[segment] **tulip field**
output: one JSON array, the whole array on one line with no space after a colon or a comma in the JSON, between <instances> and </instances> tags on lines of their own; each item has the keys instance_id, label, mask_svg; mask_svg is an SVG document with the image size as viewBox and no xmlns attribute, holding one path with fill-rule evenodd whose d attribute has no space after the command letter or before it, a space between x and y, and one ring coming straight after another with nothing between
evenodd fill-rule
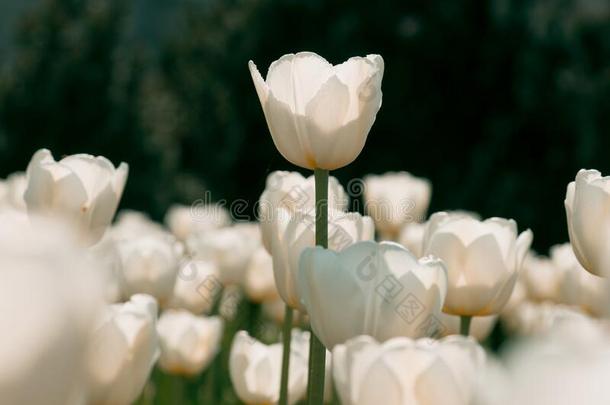
<instances>
[{"instance_id":1,"label":"tulip field","mask_svg":"<svg viewBox=\"0 0 610 405\"><path fill-rule=\"evenodd\" d=\"M370 174L343 185L332 173L359 159L382 105L385 62L381 55L354 56L335 66L311 51L283 55L261 72L251 60L247 65L254 85L248 97L258 97L263 121L280 156L295 167L292 172L270 168L251 219L238 218L232 204L198 200L189 205L174 203L159 222L143 212L118 208L134 165L84 153L58 157L49 149L33 150L31 160L0 183L0 343L0 405L267 404L419 405L610 404L610 284L610 217L610 178L595 170L580 170L565 181L566 241L538 254L531 247L537 229L526 229L511 218L485 217L467 210L429 211L434 195L432 182L404 171Z\"/></svg>"}]
</instances>

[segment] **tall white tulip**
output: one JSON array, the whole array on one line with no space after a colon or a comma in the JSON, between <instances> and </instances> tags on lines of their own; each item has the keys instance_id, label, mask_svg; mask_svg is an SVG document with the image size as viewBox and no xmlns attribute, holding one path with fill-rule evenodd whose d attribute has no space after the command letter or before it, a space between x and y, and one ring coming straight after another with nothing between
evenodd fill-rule
<instances>
[{"instance_id":1,"label":"tall white tulip","mask_svg":"<svg viewBox=\"0 0 610 405\"><path fill-rule=\"evenodd\" d=\"M270 65L265 81L253 62L249 61L249 68L275 146L288 161L303 168L332 170L345 166L355 160L362 150L382 101L381 83L384 69L382 56L353 57L341 64L334 66L321 57L312 52L301 52L296 54L286 54Z\"/></svg>"},{"instance_id":2,"label":"tall white tulip","mask_svg":"<svg viewBox=\"0 0 610 405\"><path fill-rule=\"evenodd\" d=\"M394 338L380 344L369 336L359 336L341 345L336 346L333 352L333 377L343 405L375 405L379 404L396 405L410 404L427 405L468 405L485 362L485 353L474 339L460 336L452 336L438 340L427 339L413 340L403 337Z\"/></svg>"},{"instance_id":3,"label":"tall white tulip","mask_svg":"<svg viewBox=\"0 0 610 405\"><path fill-rule=\"evenodd\" d=\"M279 393L282 359L282 343L266 345L249 336L246 331L241 331L236 334L232 344L229 363L230 378L237 395L241 401L250 405L259 405L276 404L279 399ZM304 397L307 385L307 375L308 359L299 343L291 348L288 387L288 404L294 404ZM299 332L293 329L293 334Z\"/></svg>"},{"instance_id":4,"label":"tall white tulip","mask_svg":"<svg viewBox=\"0 0 610 405\"><path fill-rule=\"evenodd\" d=\"M575 181L568 184L565 202L565 206L570 240L576 256L583 267L588 271L598 276L610 276L610 177L602 177L600 172L596 170L582 170L577 173Z\"/></svg>"},{"instance_id":5,"label":"tall white tulip","mask_svg":"<svg viewBox=\"0 0 610 405\"><path fill-rule=\"evenodd\" d=\"M315 204L315 192L314 175L306 178L297 172L274 171L267 177L265 189L258 201L258 213L260 222L262 239L263 244L270 254L273 234L276 230L277 225L288 218L277 218L281 215L289 216L298 211L313 212ZM349 200L343 188L336 178L330 176L328 184L328 208L332 210L346 211Z\"/></svg>"},{"instance_id":6,"label":"tall white tulip","mask_svg":"<svg viewBox=\"0 0 610 405\"><path fill-rule=\"evenodd\" d=\"M159 337L161 352L158 365L165 371L172 374L177 374L190 376L199 374L210 364L220 349L220 343L223 331L223 320L218 317L209 317L197 316L185 310L167 310L160 316L157 326Z\"/></svg>"},{"instance_id":7,"label":"tall white tulip","mask_svg":"<svg viewBox=\"0 0 610 405\"><path fill-rule=\"evenodd\" d=\"M282 299L292 308L303 311L306 309L301 305L297 285L297 275L299 267L299 258L305 248L315 246L315 214L311 212L307 213L298 211L291 216L284 214L279 214L288 220L278 225L278 229L272 240L273 267L277 288ZM372 220L368 217L355 213L346 213L332 210L329 214L328 233L328 245L331 250L339 251L357 242L374 239L374 228Z\"/></svg>"},{"instance_id":8,"label":"tall white tulip","mask_svg":"<svg viewBox=\"0 0 610 405\"><path fill-rule=\"evenodd\" d=\"M157 305L153 297L143 294L138 294L131 297L130 301L123 304L115 304L109 307L100 321L92 339L89 360L89 382L90 396L89 403L99 404L126 405L133 403L139 396L159 355L159 347L156 329Z\"/></svg>"},{"instance_id":9,"label":"tall white tulip","mask_svg":"<svg viewBox=\"0 0 610 405\"><path fill-rule=\"evenodd\" d=\"M369 175L364 178L364 198L366 211L373 219L377 229L380 233L382 238L389 240L396 240L402 228L412 223L424 222L431 195L431 183L426 179L416 177L406 172L389 172L382 175Z\"/></svg>"},{"instance_id":10,"label":"tall white tulip","mask_svg":"<svg viewBox=\"0 0 610 405\"><path fill-rule=\"evenodd\" d=\"M117 244L122 264L124 287L127 296L139 293L151 294L163 305L170 299L176 279L180 258L174 244L174 240L161 234L151 234L136 238L122 240Z\"/></svg>"},{"instance_id":11,"label":"tall white tulip","mask_svg":"<svg viewBox=\"0 0 610 405\"><path fill-rule=\"evenodd\" d=\"M338 253L318 247L305 249L301 256L297 284L302 302L310 317L311 327L324 345L329 349L358 335L369 335L381 341L400 336L419 337L432 335L438 332L439 323L438 319L447 291L447 272L441 261L430 257L418 259L402 246L392 242L379 243L364 241L350 246Z\"/></svg>"},{"instance_id":12,"label":"tall white tulip","mask_svg":"<svg viewBox=\"0 0 610 405\"><path fill-rule=\"evenodd\" d=\"M97 274L97 264L88 260L77 242L77 238L61 225L54 222L35 218L25 221L11 212L0 212L0 323L2 331L0 335L0 404L52 405L78 405L86 402L86 364L90 330L94 325L93 321L103 306L103 294Z\"/></svg>"},{"instance_id":13,"label":"tall white tulip","mask_svg":"<svg viewBox=\"0 0 610 405\"><path fill-rule=\"evenodd\" d=\"M451 314L465 316L485 316L499 313L510 297L525 256L534 237L530 229L517 236L517 226L514 220L508 220L500 218L491 218L481 222L469 216L440 212L432 215L427 225L423 248L424 254L431 254L442 259L447 267L449 280L447 297L443 311Z\"/></svg>"},{"instance_id":14,"label":"tall white tulip","mask_svg":"<svg viewBox=\"0 0 610 405\"><path fill-rule=\"evenodd\" d=\"M28 211L52 215L59 215L67 219L79 228L85 243L92 244L98 241L103 235L114 215L118 205L127 179L128 167L127 163L122 163L116 169L110 161L100 156L96 157L85 154L78 154L65 157L57 163L48 149L41 149L34 154L27 168L27 186L24 196Z\"/></svg>"}]
</instances>

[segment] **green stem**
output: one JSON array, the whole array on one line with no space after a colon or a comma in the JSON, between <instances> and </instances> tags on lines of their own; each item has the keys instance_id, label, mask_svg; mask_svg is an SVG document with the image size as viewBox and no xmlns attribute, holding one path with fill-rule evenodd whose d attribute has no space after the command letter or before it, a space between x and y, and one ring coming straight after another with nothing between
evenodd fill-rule
<instances>
[{"instance_id":1,"label":"green stem","mask_svg":"<svg viewBox=\"0 0 610 405\"><path fill-rule=\"evenodd\" d=\"M293 311L287 304L285 307L285 314L282 332L283 336L283 350L281 376L280 393L279 405L288 405L288 389L289 367L291 347L291 334L293 318Z\"/></svg>"},{"instance_id":2,"label":"green stem","mask_svg":"<svg viewBox=\"0 0 610 405\"><path fill-rule=\"evenodd\" d=\"M325 374L325 365L326 349L312 331L310 341L309 364L308 387L308 405L323 405ZM329 174L328 170L314 169L315 189L315 197L316 203L315 208L316 218L315 235L316 245L324 248L328 248L328 182Z\"/></svg>"},{"instance_id":3,"label":"green stem","mask_svg":"<svg viewBox=\"0 0 610 405\"><path fill-rule=\"evenodd\" d=\"M469 336L470 330L470 326L472 318L471 316L460 316L460 334L464 336Z\"/></svg>"}]
</instances>

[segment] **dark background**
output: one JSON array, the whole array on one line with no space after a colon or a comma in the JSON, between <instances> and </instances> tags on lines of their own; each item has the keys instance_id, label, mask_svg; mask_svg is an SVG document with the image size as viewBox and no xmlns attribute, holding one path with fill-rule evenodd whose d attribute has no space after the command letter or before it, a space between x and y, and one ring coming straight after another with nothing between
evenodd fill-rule
<instances>
[{"instance_id":1,"label":"dark background","mask_svg":"<svg viewBox=\"0 0 610 405\"><path fill-rule=\"evenodd\" d=\"M521 228L531 227L535 234L534 247L540 251L567 239L563 202L566 187L581 166L610 172L610 2L606 0L465 0L405 1L187 0L3 0L0 4L0 177L25 168L35 149L49 147L56 156L81 152L104 155L114 162L128 161L131 172L121 206L143 210L159 220L172 202L190 203L209 190L214 200L242 198L254 202L263 190L266 174L275 169L295 169L280 156L273 145L246 65L253 58L265 76L267 66L283 54L304 50L315 51L335 64L355 55L381 53L386 63L383 104L362 154L353 164L334 173L344 183L355 177L392 170L406 170L433 182L432 211L461 208L478 212L483 216L515 217Z\"/></svg>"}]
</instances>

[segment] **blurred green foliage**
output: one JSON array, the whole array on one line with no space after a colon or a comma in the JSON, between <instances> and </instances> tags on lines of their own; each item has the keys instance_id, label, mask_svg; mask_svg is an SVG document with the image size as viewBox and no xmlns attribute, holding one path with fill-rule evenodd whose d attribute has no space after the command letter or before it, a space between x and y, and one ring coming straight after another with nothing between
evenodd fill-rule
<instances>
[{"instance_id":1,"label":"blurred green foliage","mask_svg":"<svg viewBox=\"0 0 610 405\"><path fill-rule=\"evenodd\" d=\"M79 152L103 154L115 162L127 161L131 171L122 206L145 210L158 220L171 202L189 203L209 189L214 199L245 199L253 204L263 188L266 174L275 169L293 169L274 149L246 66L252 58L262 71L281 54L303 50L315 51L336 64L353 55L380 53L386 61L383 105L363 153L355 163L334 173L343 181L370 173L404 169L433 180L432 210L465 208L489 216L512 217L535 232L535 247L544 252L549 245L567 240L563 202L566 186L580 167L610 171L610 2L603 0L388 1L206 0L140 2L136 0L40 0L20 18L11 57L0 65L0 176L24 169L35 149L48 146L57 156Z\"/></svg>"}]
</instances>

